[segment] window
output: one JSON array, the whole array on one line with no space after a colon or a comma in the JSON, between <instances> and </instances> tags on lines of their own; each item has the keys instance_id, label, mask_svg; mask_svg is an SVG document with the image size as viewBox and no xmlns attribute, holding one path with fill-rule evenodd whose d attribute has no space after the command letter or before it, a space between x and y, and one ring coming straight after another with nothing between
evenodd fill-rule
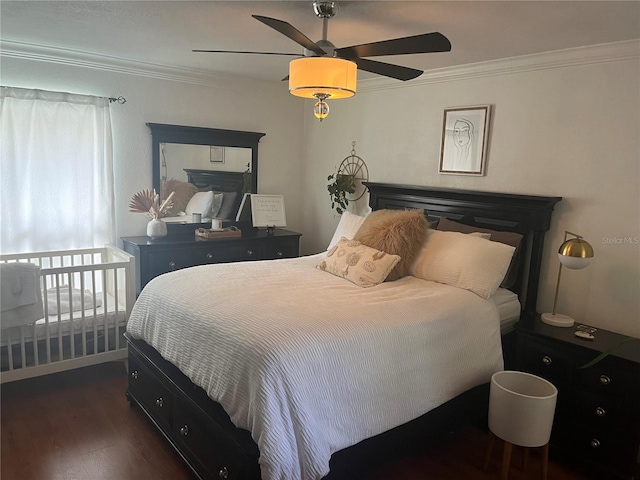
<instances>
[{"instance_id":1,"label":"window","mask_svg":"<svg viewBox=\"0 0 640 480\"><path fill-rule=\"evenodd\" d=\"M5 87L0 88L0 213L0 252L5 253L58 250L101 246L115 241L115 225L111 123L108 98Z\"/></svg>"}]
</instances>

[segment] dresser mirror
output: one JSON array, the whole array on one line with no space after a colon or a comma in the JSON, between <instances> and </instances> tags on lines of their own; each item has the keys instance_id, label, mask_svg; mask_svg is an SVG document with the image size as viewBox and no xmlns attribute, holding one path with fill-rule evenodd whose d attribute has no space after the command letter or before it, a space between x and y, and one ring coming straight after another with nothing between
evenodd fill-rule
<instances>
[{"instance_id":1,"label":"dresser mirror","mask_svg":"<svg viewBox=\"0 0 640 480\"><path fill-rule=\"evenodd\" d=\"M257 193L258 169L258 143L265 133L165 124L147 123L152 135L152 176L153 188L158 192L162 192L162 184L172 179L193 184L202 190L210 189L223 192L238 192L238 206L243 193ZM191 218L185 217L184 223L191 223Z\"/></svg>"}]
</instances>

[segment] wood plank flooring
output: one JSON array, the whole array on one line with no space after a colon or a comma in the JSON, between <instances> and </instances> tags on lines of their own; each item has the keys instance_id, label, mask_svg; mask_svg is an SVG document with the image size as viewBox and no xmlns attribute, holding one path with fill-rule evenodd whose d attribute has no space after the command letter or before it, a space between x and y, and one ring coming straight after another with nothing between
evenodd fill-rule
<instances>
[{"instance_id":1,"label":"wood plank flooring","mask_svg":"<svg viewBox=\"0 0 640 480\"><path fill-rule=\"evenodd\" d=\"M125 366L119 361L62 373L1 385L1 462L0 473L2 480L192 480L194 476L179 457L139 410L130 406L124 395L127 381ZM500 476L501 447L497 444L488 471L483 471L488 435L483 429L470 426L443 439L440 444L416 453L393 459L358 480L497 480ZM548 480L598 480L602 478L552 455L550 462ZM525 472L520 467L520 453L516 448L509 479L514 480L540 479L541 475L539 454L533 449Z\"/></svg>"}]
</instances>

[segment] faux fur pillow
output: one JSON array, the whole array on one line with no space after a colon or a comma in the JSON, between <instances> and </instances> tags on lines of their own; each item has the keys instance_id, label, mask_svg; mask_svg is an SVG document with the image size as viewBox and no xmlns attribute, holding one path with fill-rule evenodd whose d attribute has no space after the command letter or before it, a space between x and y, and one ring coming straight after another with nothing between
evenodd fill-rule
<instances>
[{"instance_id":1,"label":"faux fur pillow","mask_svg":"<svg viewBox=\"0 0 640 480\"><path fill-rule=\"evenodd\" d=\"M165 216L174 216L178 214L178 212L184 212L189 201L198 190L196 186L190 183L181 181L175 179L171 179L162 183L160 197L163 199L167 198L171 192L175 192L172 199L173 203L173 207L167 211Z\"/></svg>"},{"instance_id":2,"label":"faux fur pillow","mask_svg":"<svg viewBox=\"0 0 640 480\"><path fill-rule=\"evenodd\" d=\"M398 255L401 259L392 272L387 276L386 281L396 280L410 274L410 269L420 250L425 240L428 229L428 223L423 212L419 210L391 210L385 209L372 212L366 218L353 239L375 249L380 250L392 255Z\"/></svg>"}]
</instances>

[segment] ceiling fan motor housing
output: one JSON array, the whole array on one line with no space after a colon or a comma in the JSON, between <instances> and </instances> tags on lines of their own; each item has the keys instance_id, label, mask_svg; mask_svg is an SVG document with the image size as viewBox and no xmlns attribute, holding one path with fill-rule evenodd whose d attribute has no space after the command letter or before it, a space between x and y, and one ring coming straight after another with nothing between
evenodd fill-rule
<instances>
[{"instance_id":1,"label":"ceiling fan motor housing","mask_svg":"<svg viewBox=\"0 0 640 480\"><path fill-rule=\"evenodd\" d=\"M338 2L330 1L317 1L317 0L313 2L313 8L316 15L317 16L322 19L329 18L333 17L336 13L339 7Z\"/></svg>"}]
</instances>

